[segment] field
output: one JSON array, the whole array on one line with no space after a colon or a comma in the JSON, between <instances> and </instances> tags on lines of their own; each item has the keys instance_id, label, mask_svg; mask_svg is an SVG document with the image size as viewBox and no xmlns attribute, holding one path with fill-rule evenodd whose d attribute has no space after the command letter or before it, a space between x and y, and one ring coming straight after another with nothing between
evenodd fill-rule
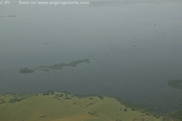
<instances>
[{"instance_id":1,"label":"field","mask_svg":"<svg viewBox=\"0 0 182 121\"><path fill-rule=\"evenodd\" d=\"M152 114L148 112L143 112L143 111L126 106L122 103L113 98L102 96L84 96L84 97L76 95L72 95L68 93L48 91L42 94L19 94L21 95L13 94L5 94L0 96L0 121L162 121L164 120L162 116L157 116Z\"/></svg>"}]
</instances>

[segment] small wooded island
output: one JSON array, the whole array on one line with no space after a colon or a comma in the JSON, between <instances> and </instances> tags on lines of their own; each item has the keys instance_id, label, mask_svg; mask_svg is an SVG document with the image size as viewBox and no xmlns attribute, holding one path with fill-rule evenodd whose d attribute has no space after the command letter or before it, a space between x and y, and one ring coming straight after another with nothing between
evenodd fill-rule
<instances>
[{"instance_id":1,"label":"small wooded island","mask_svg":"<svg viewBox=\"0 0 182 121\"><path fill-rule=\"evenodd\" d=\"M51 90L40 94L6 94L0 95L0 120L3 121L173 121L176 119L168 116L168 118L151 113L140 108L134 107L121 102L114 98L103 96L89 95L85 96L77 95L73 95L66 92L56 92Z\"/></svg>"},{"instance_id":2,"label":"small wooded island","mask_svg":"<svg viewBox=\"0 0 182 121\"><path fill-rule=\"evenodd\" d=\"M73 61L69 63L61 63L48 66L39 66L33 69L30 69L26 67L27 68L24 68L20 69L19 73L23 74L32 73L37 70L46 72L50 70L59 70L63 68L64 67L75 67L79 64L84 63L90 63L89 59L82 59L84 60L79 60Z\"/></svg>"}]
</instances>

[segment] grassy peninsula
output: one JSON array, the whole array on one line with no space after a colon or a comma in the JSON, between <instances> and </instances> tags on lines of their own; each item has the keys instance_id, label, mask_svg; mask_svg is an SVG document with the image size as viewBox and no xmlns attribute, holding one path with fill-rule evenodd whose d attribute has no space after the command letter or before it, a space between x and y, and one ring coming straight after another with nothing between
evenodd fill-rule
<instances>
[{"instance_id":1,"label":"grassy peninsula","mask_svg":"<svg viewBox=\"0 0 182 121\"><path fill-rule=\"evenodd\" d=\"M118 101L114 98L103 96L85 96L73 95L65 92L61 92L47 91L47 92L36 94L6 94L0 95L0 121L165 121L164 117L151 114L151 113L129 107Z\"/></svg>"}]
</instances>

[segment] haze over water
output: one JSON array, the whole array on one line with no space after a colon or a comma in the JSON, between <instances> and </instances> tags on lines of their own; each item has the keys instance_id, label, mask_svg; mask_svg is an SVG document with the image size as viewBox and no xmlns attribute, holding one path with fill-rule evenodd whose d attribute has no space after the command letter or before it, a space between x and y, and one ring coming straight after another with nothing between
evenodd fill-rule
<instances>
[{"instance_id":1,"label":"haze over water","mask_svg":"<svg viewBox=\"0 0 182 121\"><path fill-rule=\"evenodd\" d=\"M48 90L66 91L77 94L97 94L121 97L125 100L157 110L182 109L182 90L172 88L168 85L168 81L182 79L182 15L182 3L179 1L162 1L158 2L154 1L128 1L89 1L90 5L56 5L20 5L15 1L11 1L11 5L1 5L0 10L0 94L11 92L17 93L40 92ZM34 69L34 73L19 73L22 68ZM73 66L70 62L80 62ZM62 68L52 69L56 65ZM83 63L85 59L91 63ZM159 107L166 107L162 109Z\"/></svg>"}]
</instances>

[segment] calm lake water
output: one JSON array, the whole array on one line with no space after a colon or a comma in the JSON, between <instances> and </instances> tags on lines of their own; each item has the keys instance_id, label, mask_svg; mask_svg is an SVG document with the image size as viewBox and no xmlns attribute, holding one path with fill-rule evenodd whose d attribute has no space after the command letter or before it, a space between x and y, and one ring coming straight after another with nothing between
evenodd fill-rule
<instances>
[{"instance_id":1,"label":"calm lake water","mask_svg":"<svg viewBox=\"0 0 182 121\"><path fill-rule=\"evenodd\" d=\"M30 5L19 5L17 1L11 1L11 5L0 5L0 94L11 92L17 93L40 92L48 90L67 91L76 94L98 94L119 97L136 104L148 107L157 111L166 111L174 109L182 109L182 90L173 88L168 85L168 81L182 79L182 3L177 1L157 2L146 2L130 0L126 1L92 1L87 5ZM28 70L27 73L20 73L22 69Z\"/></svg>"}]
</instances>

